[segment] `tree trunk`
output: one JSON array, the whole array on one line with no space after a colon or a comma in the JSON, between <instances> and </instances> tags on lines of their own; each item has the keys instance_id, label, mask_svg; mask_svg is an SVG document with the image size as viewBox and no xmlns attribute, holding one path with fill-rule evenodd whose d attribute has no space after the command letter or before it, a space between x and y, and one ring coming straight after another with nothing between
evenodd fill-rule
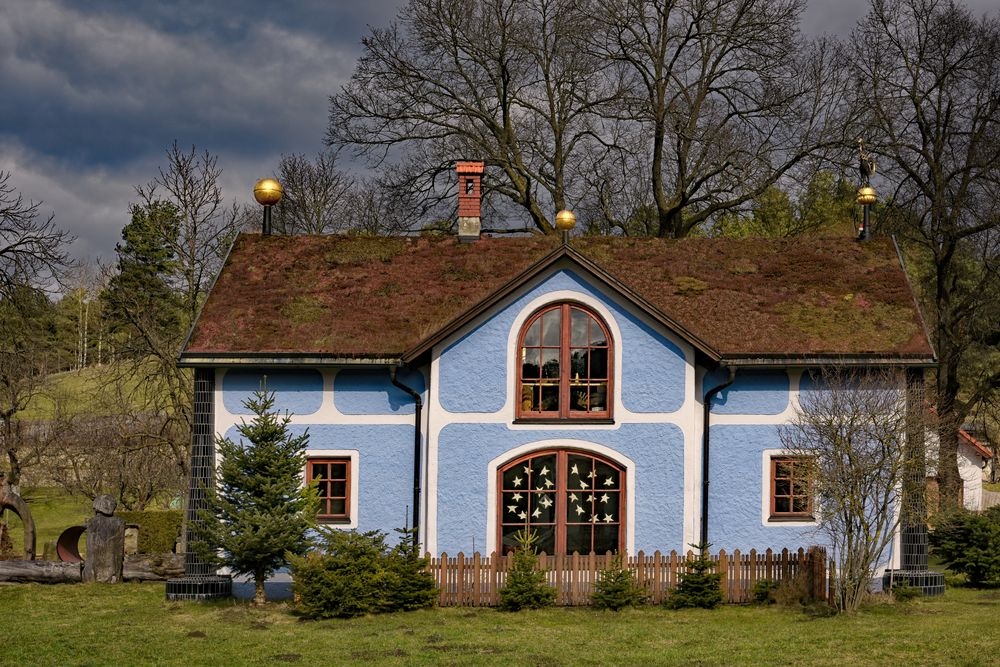
<instances>
[{"instance_id":1,"label":"tree trunk","mask_svg":"<svg viewBox=\"0 0 1000 667\"><path fill-rule=\"evenodd\" d=\"M263 571L259 571L254 573L255 593L253 604L256 606L264 606L266 602L265 582L266 578Z\"/></svg>"},{"instance_id":2,"label":"tree trunk","mask_svg":"<svg viewBox=\"0 0 1000 667\"><path fill-rule=\"evenodd\" d=\"M81 581L82 563L65 563L49 561L19 560L12 561L0 561L0 582L11 583L76 583Z\"/></svg>"}]
</instances>

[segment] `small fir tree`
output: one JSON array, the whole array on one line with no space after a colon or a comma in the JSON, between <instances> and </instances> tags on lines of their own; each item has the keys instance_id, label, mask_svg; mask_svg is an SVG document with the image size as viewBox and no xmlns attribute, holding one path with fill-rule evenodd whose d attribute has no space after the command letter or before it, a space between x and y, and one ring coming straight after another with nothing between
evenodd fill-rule
<instances>
[{"instance_id":1,"label":"small fir tree","mask_svg":"<svg viewBox=\"0 0 1000 667\"><path fill-rule=\"evenodd\" d=\"M396 529L399 534L399 541L388 554L388 582L386 592L386 610L391 611L409 611L433 606L437 593L435 578L427 569L429 558L420 556L414 529Z\"/></svg>"},{"instance_id":2,"label":"small fir tree","mask_svg":"<svg viewBox=\"0 0 1000 667\"><path fill-rule=\"evenodd\" d=\"M648 597L642 587L636 582L634 573L623 566L621 554L616 554L610 567L599 573L594 592L590 596L593 606L598 609L608 609L616 611L626 607L633 607L641 605L646 601Z\"/></svg>"},{"instance_id":3,"label":"small fir tree","mask_svg":"<svg viewBox=\"0 0 1000 667\"><path fill-rule=\"evenodd\" d=\"M721 576L717 573L710 573L714 566L707 556L709 544L690 545L698 550L698 555L686 562L686 572L680 575L680 582L674 592L664 603L668 608L675 609L696 607L710 609L715 607L722 603Z\"/></svg>"},{"instance_id":4,"label":"small fir tree","mask_svg":"<svg viewBox=\"0 0 1000 667\"><path fill-rule=\"evenodd\" d=\"M515 535L517 546L513 553L513 563L508 572L506 585L500 590L500 608L506 611L518 611L522 609L535 609L551 605L555 600L556 591L546 583L546 570L535 570L538 559L535 547L538 538L530 529L523 529Z\"/></svg>"},{"instance_id":5,"label":"small fir tree","mask_svg":"<svg viewBox=\"0 0 1000 667\"><path fill-rule=\"evenodd\" d=\"M241 437L238 444L227 438L218 439L216 445L221 458L217 474L217 488L207 490L208 508L205 519L197 530L201 541L200 552L228 566L234 573L252 575L255 583L254 604L263 604L266 600L264 585L265 579L286 563L287 554L303 554L309 546L307 531L315 522L317 501L314 489L302 486L301 476L306 464L307 432L293 437L288 430L290 415L281 417L273 410L275 394L261 390L243 404L255 415L249 424L245 420L238 429ZM221 549L221 557L213 555Z\"/></svg>"}]
</instances>

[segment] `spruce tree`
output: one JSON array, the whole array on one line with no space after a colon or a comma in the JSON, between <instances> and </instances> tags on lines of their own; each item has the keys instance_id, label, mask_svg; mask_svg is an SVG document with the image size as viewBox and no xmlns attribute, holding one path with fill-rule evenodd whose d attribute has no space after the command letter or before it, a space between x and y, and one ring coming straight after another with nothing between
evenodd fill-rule
<instances>
[{"instance_id":1,"label":"spruce tree","mask_svg":"<svg viewBox=\"0 0 1000 667\"><path fill-rule=\"evenodd\" d=\"M537 609L554 604L557 591L547 584L546 570L535 570L538 559L535 547L538 536L527 528L518 532L515 537L518 546L513 553L511 567L508 571L506 585L499 591L500 608L506 611L518 611L522 609Z\"/></svg>"},{"instance_id":2,"label":"spruce tree","mask_svg":"<svg viewBox=\"0 0 1000 667\"><path fill-rule=\"evenodd\" d=\"M255 584L254 604L263 604L266 600L264 585L265 579L286 563L286 554L303 554L309 546L307 531L315 522L317 503L315 491L302 486L301 477L305 469L308 432L293 437L289 432L290 415L280 416L274 411L274 394L261 390L243 404L254 414L254 418L238 427L241 438L238 444L227 438L218 438L216 445L221 461L218 467L216 488L207 490L209 510L200 533L203 554L221 549L222 555L215 559L226 565L236 574L252 574Z\"/></svg>"},{"instance_id":3,"label":"spruce tree","mask_svg":"<svg viewBox=\"0 0 1000 667\"><path fill-rule=\"evenodd\" d=\"M686 561L686 572L680 575L680 582L674 592L664 603L668 608L677 609L696 607L710 609L722 604L721 575L709 571L715 567L707 554L710 545L706 544L693 545L698 551L697 557Z\"/></svg>"}]
</instances>

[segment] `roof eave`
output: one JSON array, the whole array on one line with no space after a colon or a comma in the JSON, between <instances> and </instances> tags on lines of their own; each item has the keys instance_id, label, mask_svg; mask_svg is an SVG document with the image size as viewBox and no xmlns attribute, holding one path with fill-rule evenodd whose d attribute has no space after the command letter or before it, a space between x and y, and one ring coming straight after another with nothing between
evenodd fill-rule
<instances>
[{"instance_id":1,"label":"roof eave","mask_svg":"<svg viewBox=\"0 0 1000 667\"><path fill-rule=\"evenodd\" d=\"M364 356L350 356L309 352L300 353L292 352L184 352L177 361L178 367L193 368L247 366L290 366L333 367L368 367L397 366L402 363L398 356L382 356L378 355Z\"/></svg>"}]
</instances>

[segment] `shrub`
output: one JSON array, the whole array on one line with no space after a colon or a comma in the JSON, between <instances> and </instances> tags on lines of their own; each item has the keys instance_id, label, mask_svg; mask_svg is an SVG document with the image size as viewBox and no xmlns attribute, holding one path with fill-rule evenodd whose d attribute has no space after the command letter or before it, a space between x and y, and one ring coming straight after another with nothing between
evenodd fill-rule
<instances>
[{"instance_id":1,"label":"shrub","mask_svg":"<svg viewBox=\"0 0 1000 667\"><path fill-rule=\"evenodd\" d=\"M616 611L626 607L638 606L644 603L648 597L642 587L637 584L634 573L623 567L621 555L617 554L610 567L600 572L594 591L590 597L593 606L598 609L608 609Z\"/></svg>"},{"instance_id":2,"label":"shrub","mask_svg":"<svg viewBox=\"0 0 1000 667\"><path fill-rule=\"evenodd\" d=\"M139 525L138 548L138 554L156 554L173 552L181 529L183 514L181 510L167 510L165 511L122 511L116 512L116 516L120 517L128 524L135 524Z\"/></svg>"},{"instance_id":3,"label":"shrub","mask_svg":"<svg viewBox=\"0 0 1000 667\"><path fill-rule=\"evenodd\" d=\"M674 592L664 603L667 608L676 609L696 607L710 609L722 603L721 578L719 574L709 572L714 566L707 556L708 544L693 545L698 551L698 555L686 562L686 572L680 575L680 582Z\"/></svg>"},{"instance_id":4,"label":"shrub","mask_svg":"<svg viewBox=\"0 0 1000 667\"><path fill-rule=\"evenodd\" d=\"M536 570L537 558L535 547L538 538L527 528L516 534L517 547L514 551L512 567L508 570L506 585L500 590L500 608L506 611L518 611L522 609L535 609L551 605L555 599L555 590L547 584L544 570Z\"/></svg>"},{"instance_id":5,"label":"shrub","mask_svg":"<svg viewBox=\"0 0 1000 667\"><path fill-rule=\"evenodd\" d=\"M960 510L938 517L936 526L930 534L930 542L935 552L944 562L949 570L965 574L970 585L979 587L986 582L1000 580L1000 506L995 506L982 513L976 513L965 510Z\"/></svg>"},{"instance_id":6,"label":"shrub","mask_svg":"<svg viewBox=\"0 0 1000 667\"><path fill-rule=\"evenodd\" d=\"M308 618L352 617L366 614L411 610L431 606L435 597L434 577L425 571L426 559L417 556L417 549L406 530L400 543L390 549L386 542L386 534L379 531L359 532L323 528L321 532L322 548L302 556L292 556L291 561L299 613Z\"/></svg>"},{"instance_id":7,"label":"shrub","mask_svg":"<svg viewBox=\"0 0 1000 667\"><path fill-rule=\"evenodd\" d=\"M906 580L895 584L891 589L893 599L897 602L907 602L922 596L922 592L920 588L915 586L910 585Z\"/></svg>"},{"instance_id":8,"label":"shrub","mask_svg":"<svg viewBox=\"0 0 1000 667\"><path fill-rule=\"evenodd\" d=\"M780 585L780 581L769 579L761 579L756 582L753 588L753 593L754 601L759 604L776 604L776 599L775 594Z\"/></svg>"}]
</instances>

